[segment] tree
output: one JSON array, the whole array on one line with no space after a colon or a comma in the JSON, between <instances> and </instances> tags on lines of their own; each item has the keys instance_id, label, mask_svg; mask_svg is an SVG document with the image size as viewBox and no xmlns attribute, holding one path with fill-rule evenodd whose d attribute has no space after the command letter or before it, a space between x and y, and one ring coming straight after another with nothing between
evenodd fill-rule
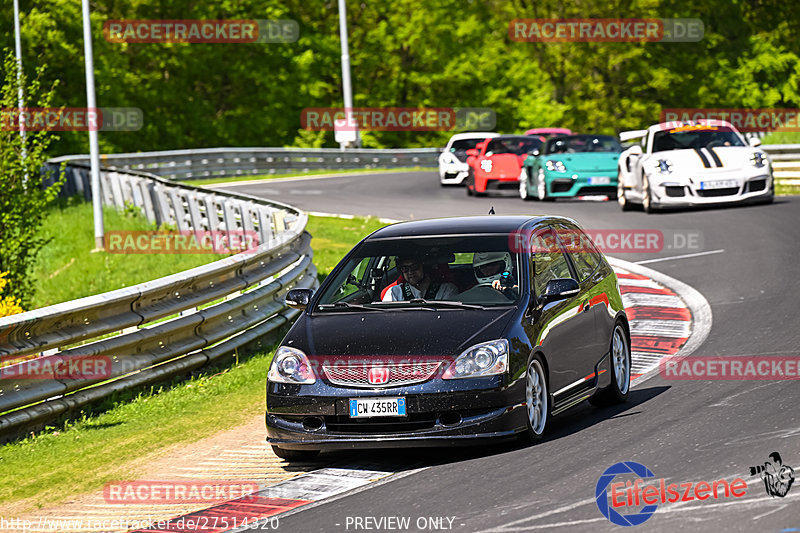
<instances>
[{"instance_id":1,"label":"tree","mask_svg":"<svg viewBox=\"0 0 800 533\"><path fill-rule=\"evenodd\" d=\"M63 181L59 181L48 187L42 186L42 168L47 158L46 151L50 143L57 138L50 131L27 131L24 139L20 134L15 116L18 104L18 87L23 86L27 108L39 108L50 107L53 92L53 88L43 92L38 78L44 70L44 65L37 69L37 78L28 84L24 75L17 82L17 63L11 52L6 52L1 74L0 106L0 272L6 272L4 294L27 307L33 295L34 285L30 274L38 253L47 242L39 233L47 205L55 198Z\"/></svg>"}]
</instances>

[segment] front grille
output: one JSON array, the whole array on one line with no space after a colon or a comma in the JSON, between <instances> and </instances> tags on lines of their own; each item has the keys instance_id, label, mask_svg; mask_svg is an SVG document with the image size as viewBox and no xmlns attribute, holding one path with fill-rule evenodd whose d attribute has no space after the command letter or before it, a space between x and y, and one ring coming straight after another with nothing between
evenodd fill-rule
<instances>
[{"instance_id":1,"label":"front grille","mask_svg":"<svg viewBox=\"0 0 800 533\"><path fill-rule=\"evenodd\" d=\"M575 195L576 196L583 196L590 195L588 196L601 195L616 196L617 192L617 188L614 186L607 185L605 186L588 186L579 188Z\"/></svg>"},{"instance_id":2,"label":"front grille","mask_svg":"<svg viewBox=\"0 0 800 533\"><path fill-rule=\"evenodd\" d=\"M666 196L671 197L681 197L685 196L685 191L683 186L665 186L665 190Z\"/></svg>"},{"instance_id":3,"label":"front grille","mask_svg":"<svg viewBox=\"0 0 800 533\"><path fill-rule=\"evenodd\" d=\"M487 183L487 190L499 190L497 191L506 190L515 190L515 191L519 189L519 181L497 180L492 180Z\"/></svg>"},{"instance_id":4,"label":"front grille","mask_svg":"<svg viewBox=\"0 0 800 533\"><path fill-rule=\"evenodd\" d=\"M732 187L730 188L713 189L703 190L696 190L698 196L703 197L716 197L734 195L739 192L739 187Z\"/></svg>"},{"instance_id":5,"label":"front grille","mask_svg":"<svg viewBox=\"0 0 800 533\"><path fill-rule=\"evenodd\" d=\"M322 365L324 377L334 385L352 387L391 387L400 386L423 382L433 377L442 363L441 361L421 362L375 365L376 368L387 368L389 372L388 380L384 383L376 384L370 383L368 377L369 372L373 365L365 364L346 364L339 366Z\"/></svg>"},{"instance_id":6,"label":"front grille","mask_svg":"<svg viewBox=\"0 0 800 533\"><path fill-rule=\"evenodd\" d=\"M559 193L568 192L573 186L574 182L571 180L562 180L556 179L551 182L550 188L553 193Z\"/></svg>"},{"instance_id":7,"label":"front grille","mask_svg":"<svg viewBox=\"0 0 800 533\"><path fill-rule=\"evenodd\" d=\"M766 179L758 179L748 182L748 190L745 192L753 192L760 191L766 189Z\"/></svg>"},{"instance_id":8,"label":"front grille","mask_svg":"<svg viewBox=\"0 0 800 533\"><path fill-rule=\"evenodd\" d=\"M378 417L366 419L356 419L345 416L324 416L327 431L334 433L359 433L364 434L404 432L431 429L436 425L437 415L433 413L413 413L408 416L400 418L390 417Z\"/></svg>"}]
</instances>

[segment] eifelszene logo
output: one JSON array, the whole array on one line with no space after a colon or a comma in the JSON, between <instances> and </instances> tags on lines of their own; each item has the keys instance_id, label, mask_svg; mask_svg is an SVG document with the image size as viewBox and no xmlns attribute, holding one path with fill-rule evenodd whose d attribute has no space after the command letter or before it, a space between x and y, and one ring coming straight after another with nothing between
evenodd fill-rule
<instances>
[{"instance_id":1,"label":"eifelszene logo","mask_svg":"<svg viewBox=\"0 0 800 533\"><path fill-rule=\"evenodd\" d=\"M596 487L596 501L599 511L612 523L623 526L634 526L646 522L655 512L660 504L683 502L698 500L729 498L741 498L746 495L747 483L744 479L738 477L730 481L723 479L708 481L673 483L668 484L665 478L654 479L645 485L644 479L654 478L655 474L642 464L630 461L616 463L608 468L599 478ZM614 482L617 476L627 476L629 480ZM636 510L624 515L621 511Z\"/></svg>"}]
</instances>

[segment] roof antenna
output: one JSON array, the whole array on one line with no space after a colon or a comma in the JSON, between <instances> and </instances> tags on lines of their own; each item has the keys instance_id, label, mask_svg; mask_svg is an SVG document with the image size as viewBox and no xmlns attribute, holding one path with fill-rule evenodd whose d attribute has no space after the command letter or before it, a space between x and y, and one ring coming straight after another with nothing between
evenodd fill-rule
<instances>
[{"instance_id":1,"label":"roof antenna","mask_svg":"<svg viewBox=\"0 0 800 533\"><path fill-rule=\"evenodd\" d=\"M494 209L492 205L488 213L489 215L493 215L495 214L495 210Z\"/></svg>"}]
</instances>

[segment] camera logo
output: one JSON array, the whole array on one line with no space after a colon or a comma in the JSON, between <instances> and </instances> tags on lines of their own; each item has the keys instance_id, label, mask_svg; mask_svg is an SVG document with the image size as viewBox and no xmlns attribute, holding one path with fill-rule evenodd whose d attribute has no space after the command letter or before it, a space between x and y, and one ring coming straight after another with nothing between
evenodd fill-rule
<instances>
[{"instance_id":1,"label":"camera logo","mask_svg":"<svg viewBox=\"0 0 800 533\"><path fill-rule=\"evenodd\" d=\"M596 490L596 502L600 511L608 520L617 525L626 526L633 526L641 524L648 520L658 508L657 504L644 505L638 512L623 515L613 508L618 506L616 500L612 499L611 505L609 505L609 487L617 476L627 474L632 474L638 477L635 484L637 488L642 479L655 477L654 473L642 464L630 461L617 463L606 469L597 481ZM635 503L640 503L637 497ZM630 489L630 481L627 488ZM613 489L612 493L617 492ZM623 486L626 484L617 484Z\"/></svg>"},{"instance_id":2,"label":"camera logo","mask_svg":"<svg viewBox=\"0 0 800 533\"><path fill-rule=\"evenodd\" d=\"M789 491L795 479L793 468L787 465L783 465L781 457L778 452L774 452L769 455L770 461L767 461L761 465L750 467L750 475L753 476L759 475L764 482L766 491L771 497L785 497Z\"/></svg>"}]
</instances>

